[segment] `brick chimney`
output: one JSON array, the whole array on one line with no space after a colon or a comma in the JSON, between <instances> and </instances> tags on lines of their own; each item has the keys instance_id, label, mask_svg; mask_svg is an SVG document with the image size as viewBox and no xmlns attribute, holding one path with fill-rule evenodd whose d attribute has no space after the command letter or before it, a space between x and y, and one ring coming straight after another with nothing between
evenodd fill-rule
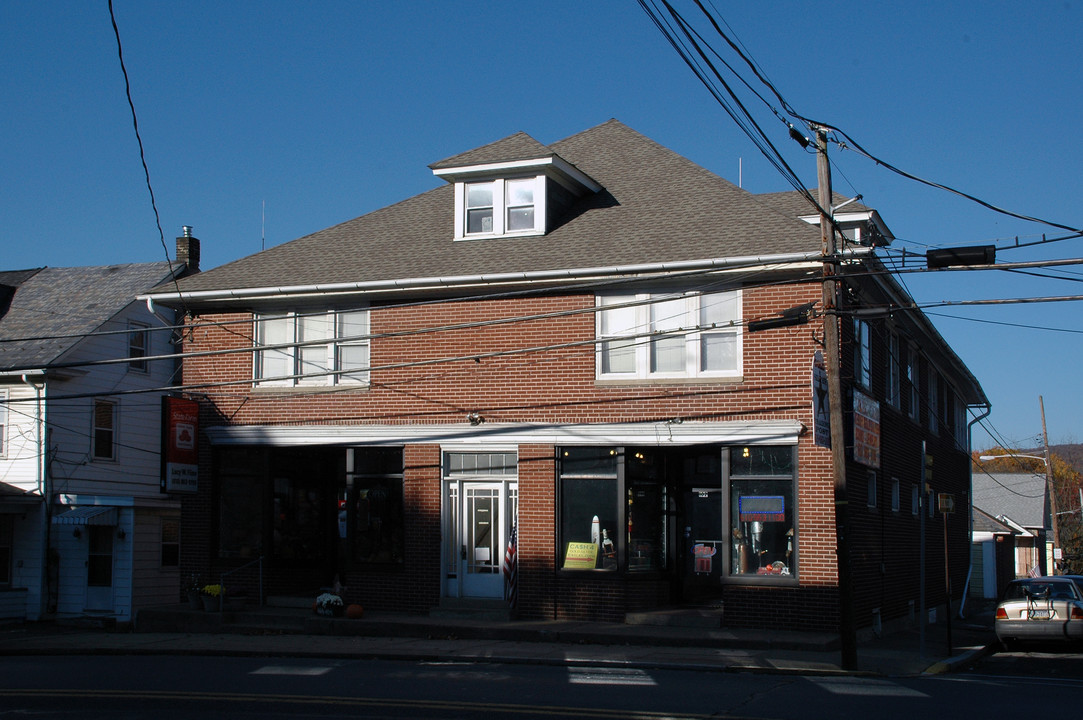
<instances>
[{"instance_id":1,"label":"brick chimney","mask_svg":"<svg viewBox=\"0 0 1083 720\"><path fill-rule=\"evenodd\" d=\"M182 236L176 238L176 257L177 261L186 264L185 275L192 275L200 272L200 243L199 239L192 236L192 226L183 226L182 231Z\"/></svg>"}]
</instances>

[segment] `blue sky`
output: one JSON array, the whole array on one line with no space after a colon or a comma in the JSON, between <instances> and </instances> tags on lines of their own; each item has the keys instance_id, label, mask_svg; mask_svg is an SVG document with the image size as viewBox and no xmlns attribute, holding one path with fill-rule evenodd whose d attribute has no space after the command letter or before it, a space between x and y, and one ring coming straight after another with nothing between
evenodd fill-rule
<instances>
[{"instance_id":1,"label":"blue sky","mask_svg":"<svg viewBox=\"0 0 1083 720\"><path fill-rule=\"evenodd\" d=\"M550 143L613 117L754 193L790 189L686 67L634 0L521 0L515 3L379 2L113 2L158 211L169 250L184 224L201 240L206 269L368 212L439 185L427 164L519 131ZM793 108L803 115L838 126L873 154L915 175L954 187L1001 207L1074 227L1083 226L1083 145L1074 138L1074 121L1083 114L1078 28L1083 27L1083 5L1069 2L915 2L899 10L887 3L823 2L721 3L719 13ZM106 0L34 3L0 2L3 112L0 116L0 269L143 262L164 258L134 134ZM982 383L994 407L989 423L1007 444L1033 448L1041 430L1038 397L1043 395L1051 442L1081 442L1083 329L1078 302L930 309L932 320ZM903 248L1025 242L1066 233L992 212L960 198L907 181L851 151L834 147L834 189L877 208ZM905 275L905 284L919 302L1083 294L1083 266L1048 278L996 272ZM816 186L815 159L786 138L784 127L761 105L756 116L808 187ZM997 252L1001 262L1082 256L1083 239ZM673 4L688 18L699 17L693 2L679 0ZM983 431L975 432L976 447L993 444Z\"/></svg>"}]
</instances>

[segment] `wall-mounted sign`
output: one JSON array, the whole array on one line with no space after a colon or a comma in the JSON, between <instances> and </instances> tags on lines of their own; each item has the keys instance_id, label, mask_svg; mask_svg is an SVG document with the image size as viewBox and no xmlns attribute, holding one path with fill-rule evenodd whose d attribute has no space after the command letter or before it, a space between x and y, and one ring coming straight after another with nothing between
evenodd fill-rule
<instances>
[{"instance_id":1,"label":"wall-mounted sign","mask_svg":"<svg viewBox=\"0 0 1083 720\"><path fill-rule=\"evenodd\" d=\"M854 442L854 460L869 467L880 468L880 407L877 401L855 390L853 394L853 400L854 418L853 422Z\"/></svg>"},{"instance_id":2,"label":"wall-mounted sign","mask_svg":"<svg viewBox=\"0 0 1083 720\"><path fill-rule=\"evenodd\" d=\"M197 401L172 397L163 397L162 444L162 469L161 488L163 493L196 493L198 489L198 417L199 407Z\"/></svg>"},{"instance_id":3,"label":"wall-mounted sign","mask_svg":"<svg viewBox=\"0 0 1083 720\"><path fill-rule=\"evenodd\" d=\"M826 448L831 448L828 382L825 362L821 351L817 350L814 354L812 370L813 427L815 445Z\"/></svg>"}]
</instances>

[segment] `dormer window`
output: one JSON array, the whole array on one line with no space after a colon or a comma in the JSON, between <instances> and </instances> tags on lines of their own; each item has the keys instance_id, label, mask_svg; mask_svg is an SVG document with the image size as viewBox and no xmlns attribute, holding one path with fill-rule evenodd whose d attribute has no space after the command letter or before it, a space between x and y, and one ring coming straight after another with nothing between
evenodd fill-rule
<instances>
[{"instance_id":1,"label":"dormer window","mask_svg":"<svg viewBox=\"0 0 1083 720\"><path fill-rule=\"evenodd\" d=\"M601 186L547 147L521 132L495 143L439 162L430 166L436 176L454 184L455 214L454 240L514 237L526 237L544 235L560 223L569 206L583 196L600 191Z\"/></svg>"},{"instance_id":2,"label":"dormer window","mask_svg":"<svg viewBox=\"0 0 1083 720\"><path fill-rule=\"evenodd\" d=\"M471 237L497 237L509 235L543 234L545 213L545 175L528 177L500 178L490 180L457 182L457 209L462 208L461 212L457 212L457 228L456 239Z\"/></svg>"}]
</instances>

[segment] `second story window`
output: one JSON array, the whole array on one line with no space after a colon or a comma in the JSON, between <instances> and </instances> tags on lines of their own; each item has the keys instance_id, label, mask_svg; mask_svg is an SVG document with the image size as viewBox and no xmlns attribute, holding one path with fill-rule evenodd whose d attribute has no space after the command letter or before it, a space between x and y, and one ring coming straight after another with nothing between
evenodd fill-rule
<instances>
[{"instance_id":1,"label":"second story window","mask_svg":"<svg viewBox=\"0 0 1083 720\"><path fill-rule=\"evenodd\" d=\"M868 323L859 319L854 319L854 338L855 358L854 377L856 382L867 389L871 389L871 348L870 327Z\"/></svg>"},{"instance_id":2,"label":"second story window","mask_svg":"<svg viewBox=\"0 0 1083 720\"><path fill-rule=\"evenodd\" d=\"M603 379L638 379L736 377L742 373L741 308L741 291L700 294L648 293L604 295L598 296L597 337L597 375Z\"/></svg>"},{"instance_id":3,"label":"second story window","mask_svg":"<svg viewBox=\"0 0 1083 720\"><path fill-rule=\"evenodd\" d=\"M128 325L128 356L131 360L128 364L129 370L137 372L146 372L148 364L146 358L148 354L149 336L149 330L147 325L130 321Z\"/></svg>"},{"instance_id":4,"label":"second story window","mask_svg":"<svg viewBox=\"0 0 1083 720\"><path fill-rule=\"evenodd\" d=\"M98 460L116 460L116 440L117 406L115 402L95 398L93 406L92 429L92 458Z\"/></svg>"},{"instance_id":5,"label":"second story window","mask_svg":"<svg viewBox=\"0 0 1083 720\"><path fill-rule=\"evenodd\" d=\"M334 312L261 314L256 317L254 365L254 377L258 384L279 386L367 384L369 361L368 314L366 310Z\"/></svg>"},{"instance_id":6,"label":"second story window","mask_svg":"<svg viewBox=\"0 0 1083 720\"><path fill-rule=\"evenodd\" d=\"M5 457L7 454L7 442L8 416L8 396L6 391L0 391L0 457Z\"/></svg>"}]
</instances>

